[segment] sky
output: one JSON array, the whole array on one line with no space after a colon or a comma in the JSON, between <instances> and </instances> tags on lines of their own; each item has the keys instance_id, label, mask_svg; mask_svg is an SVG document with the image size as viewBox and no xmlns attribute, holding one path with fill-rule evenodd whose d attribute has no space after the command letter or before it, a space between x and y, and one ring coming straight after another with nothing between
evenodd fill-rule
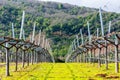
<instances>
[{"instance_id":1,"label":"sky","mask_svg":"<svg viewBox=\"0 0 120 80\"><path fill-rule=\"evenodd\" d=\"M42 1L52 1L56 2L67 3L80 6L84 6L93 8L97 8L101 7L103 10L111 12L115 12L120 13L120 0L39 0Z\"/></svg>"}]
</instances>

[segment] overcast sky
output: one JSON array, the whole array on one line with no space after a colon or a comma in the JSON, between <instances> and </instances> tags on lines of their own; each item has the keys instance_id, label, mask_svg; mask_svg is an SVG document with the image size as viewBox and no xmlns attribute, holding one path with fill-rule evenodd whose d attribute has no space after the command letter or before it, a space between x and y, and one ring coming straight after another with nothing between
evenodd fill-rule
<instances>
[{"instance_id":1,"label":"overcast sky","mask_svg":"<svg viewBox=\"0 0 120 80\"><path fill-rule=\"evenodd\" d=\"M80 6L83 6L96 8L103 7L101 8L107 11L117 12L120 13L120 0L39 0L42 1L53 1L58 2L67 3Z\"/></svg>"}]
</instances>

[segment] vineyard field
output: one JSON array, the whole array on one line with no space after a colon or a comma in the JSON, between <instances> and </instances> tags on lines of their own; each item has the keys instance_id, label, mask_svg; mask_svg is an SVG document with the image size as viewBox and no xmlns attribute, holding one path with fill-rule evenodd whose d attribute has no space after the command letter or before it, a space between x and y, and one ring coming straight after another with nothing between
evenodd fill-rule
<instances>
[{"instance_id":1,"label":"vineyard field","mask_svg":"<svg viewBox=\"0 0 120 80\"><path fill-rule=\"evenodd\" d=\"M114 73L114 65L115 64L111 63L109 65L109 70L105 70L105 65L103 64L101 68L100 67L99 69L97 64L83 63L38 63L40 64L36 64L23 68L25 69L19 69L16 73L14 70L14 66L12 65L10 69L11 73L11 76L7 77L4 76L5 72L3 71L5 71L5 67L1 67L0 70L1 80L120 80L120 73ZM20 64L19 67L21 66ZM112 71L113 73L111 73Z\"/></svg>"}]
</instances>

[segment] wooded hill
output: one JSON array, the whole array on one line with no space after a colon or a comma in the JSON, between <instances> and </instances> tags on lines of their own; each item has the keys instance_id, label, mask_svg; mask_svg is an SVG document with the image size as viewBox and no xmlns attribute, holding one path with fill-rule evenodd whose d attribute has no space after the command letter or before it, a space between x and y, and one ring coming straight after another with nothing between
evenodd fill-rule
<instances>
[{"instance_id":1,"label":"wooded hill","mask_svg":"<svg viewBox=\"0 0 120 80\"><path fill-rule=\"evenodd\" d=\"M99 11L98 9L89 8L85 7L79 7L74 5L66 4L51 2L44 2L32 0L1 0L0 3L0 36L11 36L11 24L14 23L15 30L16 36L17 38L19 35L22 15L22 11L25 10L26 13L25 18L25 26L24 24L25 34L27 38L32 31L33 27L33 22L36 22L36 34L38 33L41 28L42 30L42 31L46 32L47 37L49 37L52 41L51 45L55 56L64 56L67 52L68 49L71 42L75 37L76 34L78 34L80 29L83 29L84 34L87 35L87 21L89 21L90 25L91 33L93 33L95 34L97 28L100 28ZM106 33L108 33L107 32L109 21L112 21L112 31L116 30L119 26L120 28L120 14L108 12L103 11L103 20ZM118 30L119 32L120 30L120 29Z\"/></svg>"}]
</instances>

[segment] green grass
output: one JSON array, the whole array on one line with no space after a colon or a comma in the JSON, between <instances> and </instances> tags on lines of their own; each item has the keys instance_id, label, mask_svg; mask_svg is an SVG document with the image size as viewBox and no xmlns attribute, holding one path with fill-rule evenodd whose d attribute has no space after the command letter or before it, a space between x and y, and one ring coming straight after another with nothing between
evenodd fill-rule
<instances>
[{"instance_id":1,"label":"green grass","mask_svg":"<svg viewBox=\"0 0 120 80\"><path fill-rule=\"evenodd\" d=\"M19 69L19 71L18 72L14 72L14 68L11 68L11 76L9 77L1 76L2 80L120 80L120 75L120 73L115 73L114 67L114 63L109 64L109 70L105 70L105 65L101 65L103 66L100 68L98 68L97 64L83 63L41 63L37 64L31 65L30 66L23 69ZM4 67L2 68L0 68L0 71L3 71L4 73ZM1 74L3 72L0 72L0 76ZM119 78L113 78L115 77L119 77Z\"/></svg>"}]
</instances>

